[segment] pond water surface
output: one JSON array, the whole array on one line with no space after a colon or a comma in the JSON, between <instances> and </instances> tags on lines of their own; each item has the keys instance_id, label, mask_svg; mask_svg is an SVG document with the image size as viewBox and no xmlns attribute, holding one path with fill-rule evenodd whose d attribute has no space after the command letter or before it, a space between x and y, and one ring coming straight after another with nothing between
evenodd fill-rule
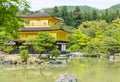
<instances>
[{"instance_id":1,"label":"pond water surface","mask_svg":"<svg viewBox=\"0 0 120 82\"><path fill-rule=\"evenodd\" d=\"M61 74L69 73L75 75L75 76L78 80L78 82L120 82L120 62L111 62L107 59L88 58L82 58L80 59L73 59L69 62L68 62L66 66L64 67L60 64L44 64L35 66L35 65L24 66L18 65L0 65L0 82L2 81L3 82L54 82L58 79Z\"/></svg>"}]
</instances>

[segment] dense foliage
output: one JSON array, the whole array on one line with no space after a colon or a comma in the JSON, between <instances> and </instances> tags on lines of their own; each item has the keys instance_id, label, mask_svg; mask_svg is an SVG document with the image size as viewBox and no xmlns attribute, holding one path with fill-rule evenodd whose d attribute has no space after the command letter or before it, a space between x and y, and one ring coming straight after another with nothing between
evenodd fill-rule
<instances>
[{"instance_id":1,"label":"dense foliage","mask_svg":"<svg viewBox=\"0 0 120 82\"><path fill-rule=\"evenodd\" d=\"M56 49L52 51L52 57L58 57L60 55L60 51L57 49Z\"/></svg>"},{"instance_id":2,"label":"dense foliage","mask_svg":"<svg viewBox=\"0 0 120 82\"><path fill-rule=\"evenodd\" d=\"M19 29L21 26L22 25L20 21L20 13L19 15L20 9L23 9L27 7L28 5L26 0L0 0L0 12L1 10L0 17L0 31L4 31L6 33L7 37L14 39L12 38L18 38L18 33Z\"/></svg>"},{"instance_id":3,"label":"dense foliage","mask_svg":"<svg viewBox=\"0 0 120 82\"><path fill-rule=\"evenodd\" d=\"M0 12L1 10L0 15L0 50L7 49L3 47L4 42L11 40L13 40L19 37L19 33L18 32L20 27L24 26L23 25L20 18L20 10L27 8L28 8L28 2L25 0L0 0Z\"/></svg>"},{"instance_id":4,"label":"dense foliage","mask_svg":"<svg viewBox=\"0 0 120 82\"><path fill-rule=\"evenodd\" d=\"M75 31L72 35L73 36L70 36L71 41L70 44L70 50L73 51L82 51L84 54L89 55L107 55L112 51L116 52L120 51L120 19L115 19L117 20L113 20L111 24L108 23L104 21L88 21L84 22L80 25L78 30Z\"/></svg>"}]
</instances>

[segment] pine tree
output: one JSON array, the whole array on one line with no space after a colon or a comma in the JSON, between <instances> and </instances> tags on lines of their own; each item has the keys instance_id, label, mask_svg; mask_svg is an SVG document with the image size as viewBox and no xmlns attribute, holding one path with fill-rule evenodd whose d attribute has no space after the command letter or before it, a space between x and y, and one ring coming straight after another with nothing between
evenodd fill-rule
<instances>
[{"instance_id":1,"label":"pine tree","mask_svg":"<svg viewBox=\"0 0 120 82\"><path fill-rule=\"evenodd\" d=\"M63 6L61 10L61 16L64 20L65 18L66 17L68 13L67 10L67 6Z\"/></svg>"},{"instance_id":2,"label":"pine tree","mask_svg":"<svg viewBox=\"0 0 120 82\"><path fill-rule=\"evenodd\" d=\"M76 7L73 13L74 21L74 27L76 28L82 23L83 15L81 11L80 10L79 6L76 6Z\"/></svg>"},{"instance_id":3,"label":"pine tree","mask_svg":"<svg viewBox=\"0 0 120 82\"><path fill-rule=\"evenodd\" d=\"M97 12L98 11L94 10L92 12L92 20L96 20L97 18Z\"/></svg>"},{"instance_id":4,"label":"pine tree","mask_svg":"<svg viewBox=\"0 0 120 82\"><path fill-rule=\"evenodd\" d=\"M52 12L53 16L58 17L60 16L59 13L58 7L56 5L53 9L53 14Z\"/></svg>"}]
</instances>

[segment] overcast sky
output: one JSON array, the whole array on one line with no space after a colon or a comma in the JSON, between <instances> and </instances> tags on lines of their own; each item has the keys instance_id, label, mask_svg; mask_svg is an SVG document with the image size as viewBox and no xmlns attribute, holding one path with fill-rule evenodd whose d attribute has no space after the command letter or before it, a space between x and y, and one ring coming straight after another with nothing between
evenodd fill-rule
<instances>
[{"instance_id":1,"label":"overcast sky","mask_svg":"<svg viewBox=\"0 0 120 82\"><path fill-rule=\"evenodd\" d=\"M37 10L41 10L39 9L45 8L57 6L70 5L68 6L79 5L77 6L83 5L81 6L86 5L97 8L98 9L104 9L108 8L113 5L120 3L120 0L27 0L30 2L31 10L36 11Z\"/></svg>"}]
</instances>

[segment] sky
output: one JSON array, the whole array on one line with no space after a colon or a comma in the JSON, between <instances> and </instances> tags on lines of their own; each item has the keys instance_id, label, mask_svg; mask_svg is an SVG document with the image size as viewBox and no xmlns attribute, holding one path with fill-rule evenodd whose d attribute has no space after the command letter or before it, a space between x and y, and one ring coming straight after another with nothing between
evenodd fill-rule
<instances>
[{"instance_id":1,"label":"sky","mask_svg":"<svg viewBox=\"0 0 120 82\"><path fill-rule=\"evenodd\" d=\"M85 5L93 7L99 9L105 9L110 7L116 4L119 4L120 2L120 0L27 0L30 2L30 6L31 6L30 10L37 11L35 10L39 10L43 8L50 8L56 6L64 6L62 5L71 6L84 6Z\"/></svg>"}]
</instances>

